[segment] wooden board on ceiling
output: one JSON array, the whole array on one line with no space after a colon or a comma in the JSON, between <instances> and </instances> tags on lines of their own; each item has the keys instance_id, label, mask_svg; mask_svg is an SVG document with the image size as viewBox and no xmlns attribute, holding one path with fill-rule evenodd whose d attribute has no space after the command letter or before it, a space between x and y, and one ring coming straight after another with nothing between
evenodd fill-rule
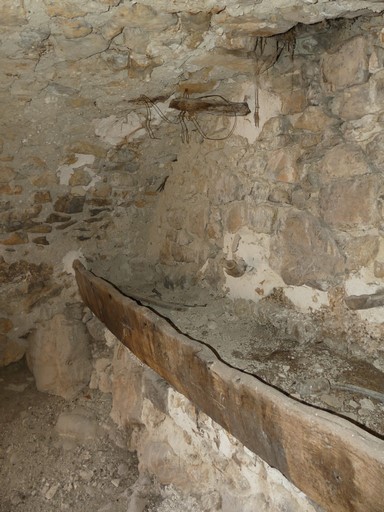
<instances>
[{"instance_id":1,"label":"wooden board on ceiling","mask_svg":"<svg viewBox=\"0 0 384 512\"><path fill-rule=\"evenodd\" d=\"M384 512L384 441L368 433L345 419L299 402L257 379L225 364L206 345L190 339L178 332L164 319L151 310L137 303L124 295L108 282L87 271L79 261L74 261L74 266L78 287L83 301L120 341L131 350L133 354L155 371L177 390L271 466L277 469L310 498L325 510L332 512Z\"/></svg>"}]
</instances>

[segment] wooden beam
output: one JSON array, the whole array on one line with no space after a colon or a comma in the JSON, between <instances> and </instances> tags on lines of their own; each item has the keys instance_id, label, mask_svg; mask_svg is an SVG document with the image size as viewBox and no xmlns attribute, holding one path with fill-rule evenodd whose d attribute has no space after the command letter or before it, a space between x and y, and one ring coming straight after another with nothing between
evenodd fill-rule
<instances>
[{"instance_id":1,"label":"wooden beam","mask_svg":"<svg viewBox=\"0 0 384 512\"><path fill-rule=\"evenodd\" d=\"M225 364L205 345L190 339L179 333L164 319L152 311L125 296L109 283L87 271L78 260L74 264L79 291L84 302L118 339L125 345L142 361L154 370L182 394L271 466L276 468L311 499L325 510L332 512L384 512L384 441L370 434L346 420L335 415L298 402L255 378Z\"/></svg>"},{"instance_id":2,"label":"wooden beam","mask_svg":"<svg viewBox=\"0 0 384 512\"><path fill-rule=\"evenodd\" d=\"M246 116L251 112L246 102L231 102L220 96L213 95L197 98L177 98L171 100L169 107L192 114L196 113L203 112L215 115L226 116Z\"/></svg>"}]
</instances>

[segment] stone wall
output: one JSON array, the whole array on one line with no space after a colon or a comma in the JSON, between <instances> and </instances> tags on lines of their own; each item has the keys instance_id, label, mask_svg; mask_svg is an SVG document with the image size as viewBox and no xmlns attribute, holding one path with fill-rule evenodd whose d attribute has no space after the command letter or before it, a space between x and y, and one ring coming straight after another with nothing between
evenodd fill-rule
<instances>
[{"instance_id":1,"label":"stone wall","mask_svg":"<svg viewBox=\"0 0 384 512\"><path fill-rule=\"evenodd\" d=\"M185 498L193 496L201 506L197 509L206 512L220 511L229 512L236 510L243 512L262 511L280 511L313 512L320 510L308 498L276 470L270 467L205 414L200 411L187 399L172 388L159 376L143 364L105 328L104 334L112 354L112 364L96 367L93 372L91 386L112 393L112 419L122 428L130 432L130 448L138 453L140 476L128 510L133 512L143 510L150 486L149 475L155 475L158 482L164 486L174 486ZM141 507L136 503L141 495ZM98 325L102 334L102 326L94 319Z\"/></svg>"},{"instance_id":2,"label":"stone wall","mask_svg":"<svg viewBox=\"0 0 384 512\"><path fill-rule=\"evenodd\" d=\"M260 126L255 126L251 115L246 119L239 119L233 136L224 141L203 140L199 134L181 147L165 190L157 203L158 229L153 236L153 259L176 286L195 281L223 290L234 299L248 299L256 304L254 310L261 320L302 341L324 341L341 351L348 351L377 357L382 350L382 325L383 304L380 298L383 284L382 197L384 183L380 159L382 134L382 113L381 84L383 69L380 56L383 50L381 17L297 27L293 44L274 37L265 43L265 53L284 47L276 63L255 76L239 70L234 84L231 79L220 85L230 99L245 97L254 111L255 81L258 91ZM224 266L234 259L247 267L242 276L233 276ZM208 133L214 134L219 121L202 116L198 119ZM354 306L354 296L371 296L376 307ZM248 62L249 53L236 61Z\"/></svg>"},{"instance_id":3,"label":"stone wall","mask_svg":"<svg viewBox=\"0 0 384 512\"><path fill-rule=\"evenodd\" d=\"M255 315L279 329L337 342L340 349L351 348L376 355L380 349L382 307L358 311L348 309L343 299L351 295L380 295L384 273L384 255L381 236L383 180L381 170L383 51L383 20L380 15L346 20L325 20L340 15L378 13L382 4L364 2L366 10L351 1L341 14L333 2L305 7L298 21L311 23L277 36L294 25L295 2L280 8L279 22L271 18L264 3L240 8L234 1L214 8L209 2L185 3L122 2L117 0L74 2L8 0L2 3L0 21L2 29L0 92L3 106L1 128L0 279L4 291L1 297L1 365L22 357L29 337L39 322L61 313L64 305L78 301L70 264L77 256L115 283L128 283L133 275L166 280L169 286L204 285L256 303ZM252 114L237 118L202 114L182 119L169 106L170 99L187 91L194 97L215 93L231 101L247 101ZM239 260L247 270L241 278L224 271L223 260Z\"/></svg>"},{"instance_id":4,"label":"stone wall","mask_svg":"<svg viewBox=\"0 0 384 512\"><path fill-rule=\"evenodd\" d=\"M0 131L0 366L16 361L26 354L40 389L69 398L87 383L114 395L113 418L120 424L145 425L145 432L136 442L144 468L163 474L165 481L178 477L176 450L184 451L188 492L193 492L194 455L217 443L217 453L207 452L218 463L207 481L211 482L225 469L232 481L223 479L214 505L241 498L261 510L313 510L305 498L286 488L288 484L201 414L193 420L193 407L118 350L112 363L99 325L82 311L71 266L75 257L117 285L129 284L133 279L148 283L158 279L170 287L204 286L237 300L248 300L259 320L300 341L324 341L337 350L363 354L383 369L382 289L384 276L382 146L383 142L384 4L376 1L279 2L112 0L1 0L0 95L2 119ZM212 116L181 117L168 104L187 92L193 97L215 94L231 101L247 101L252 113L246 117ZM178 446L157 425L172 426ZM158 458L151 458L144 448L146 442L158 448ZM170 463L166 468L159 466L162 456ZM269 507L266 496L278 500ZM95 342L89 348L88 331ZM254 476L260 488L250 486Z\"/></svg>"}]
</instances>

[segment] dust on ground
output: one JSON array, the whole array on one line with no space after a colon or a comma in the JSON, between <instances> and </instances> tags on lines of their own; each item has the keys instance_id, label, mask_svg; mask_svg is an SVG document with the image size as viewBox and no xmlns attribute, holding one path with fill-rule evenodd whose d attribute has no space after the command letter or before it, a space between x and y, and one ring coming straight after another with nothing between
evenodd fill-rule
<instances>
[{"instance_id":1,"label":"dust on ground","mask_svg":"<svg viewBox=\"0 0 384 512\"><path fill-rule=\"evenodd\" d=\"M221 360L233 367L252 375L271 385L301 402L318 407L343 417L379 437L384 437L384 373L369 360L360 359L349 354L343 355L325 343L311 342L301 343L294 339L283 336L273 327L261 324L251 314L237 313L233 300L198 287L192 287L188 290L168 289L158 283L146 286L136 282L137 289L152 302L140 301L170 321L182 333L209 346ZM121 291L128 295L132 294L132 288L122 287ZM188 306L178 309L171 305L182 304ZM160 306L163 300L169 307Z\"/></svg>"},{"instance_id":2,"label":"dust on ground","mask_svg":"<svg viewBox=\"0 0 384 512\"><path fill-rule=\"evenodd\" d=\"M175 511L200 512L201 508L196 498L183 496L170 486L162 486L147 475L139 475L136 454L128 449L130 431L119 430L109 417L111 406L111 395L87 389L73 400L67 401L59 397L38 392L25 362L21 361L0 370L0 512L46 512L59 511L82 512L171 512Z\"/></svg>"}]
</instances>

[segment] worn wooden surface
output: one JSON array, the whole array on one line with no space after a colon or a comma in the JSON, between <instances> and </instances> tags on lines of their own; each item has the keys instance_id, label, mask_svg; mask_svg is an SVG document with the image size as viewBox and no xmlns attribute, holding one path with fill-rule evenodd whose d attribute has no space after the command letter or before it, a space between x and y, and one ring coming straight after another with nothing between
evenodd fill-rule
<instances>
[{"instance_id":1,"label":"worn wooden surface","mask_svg":"<svg viewBox=\"0 0 384 512\"><path fill-rule=\"evenodd\" d=\"M335 512L384 512L384 441L371 435L350 422L330 413L297 402L254 377L232 368L220 361L208 347L179 333L165 320L152 311L123 295L106 281L85 270L82 264L77 261L73 264L82 300L99 318L136 356L153 369L175 388L245 445L269 464L279 470L303 492L326 511Z\"/></svg>"},{"instance_id":2,"label":"worn wooden surface","mask_svg":"<svg viewBox=\"0 0 384 512\"><path fill-rule=\"evenodd\" d=\"M216 115L233 116L245 116L249 114L250 110L246 102L233 102L227 101L223 98L217 99L221 97L211 96L213 97L206 96L208 97L194 98L176 98L171 100L169 107L192 114L200 112L204 112Z\"/></svg>"}]
</instances>

